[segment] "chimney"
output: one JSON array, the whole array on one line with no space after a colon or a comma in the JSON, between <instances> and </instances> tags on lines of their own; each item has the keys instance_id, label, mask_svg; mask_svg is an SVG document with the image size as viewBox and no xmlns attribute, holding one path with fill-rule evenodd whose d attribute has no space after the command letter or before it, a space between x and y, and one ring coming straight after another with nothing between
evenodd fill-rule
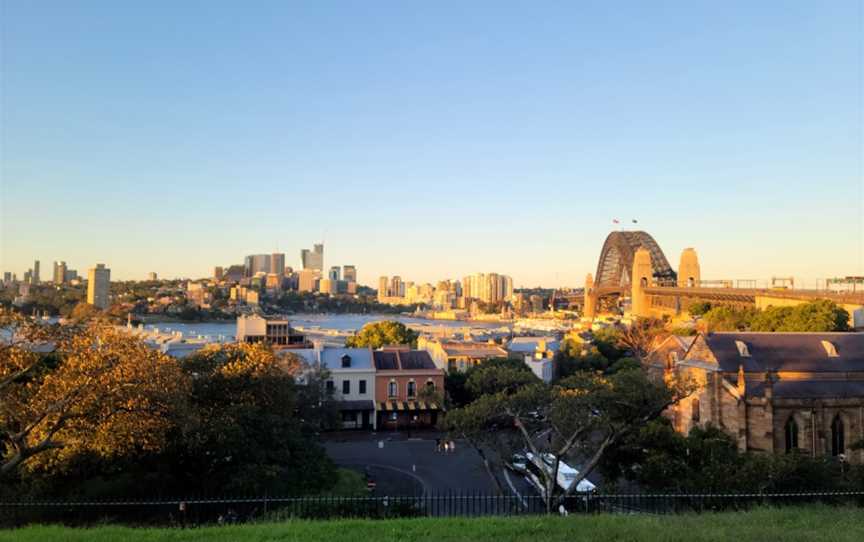
<instances>
[{"instance_id":1,"label":"chimney","mask_svg":"<svg viewBox=\"0 0 864 542\"><path fill-rule=\"evenodd\" d=\"M739 364L738 374L737 379L737 389L740 396L743 400L746 392L746 384L744 372L743 364Z\"/></svg>"}]
</instances>

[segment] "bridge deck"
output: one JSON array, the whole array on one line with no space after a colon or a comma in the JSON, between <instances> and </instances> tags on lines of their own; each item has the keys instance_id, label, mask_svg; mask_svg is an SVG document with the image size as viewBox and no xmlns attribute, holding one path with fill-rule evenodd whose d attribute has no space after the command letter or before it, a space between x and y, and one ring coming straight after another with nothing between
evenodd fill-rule
<instances>
[{"instance_id":1,"label":"bridge deck","mask_svg":"<svg viewBox=\"0 0 864 542\"><path fill-rule=\"evenodd\" d=\"M755 289L737 288L705 288L665 287L653 286L645 289L646 294L651 295L693 297L720 299L754 301L756 296L801 300L808 300L827 299L840 304L859 304L864 305L864 292L858 293L842 293L817 290L772 289L768 288Z\"/></svg>"}]
</instances>

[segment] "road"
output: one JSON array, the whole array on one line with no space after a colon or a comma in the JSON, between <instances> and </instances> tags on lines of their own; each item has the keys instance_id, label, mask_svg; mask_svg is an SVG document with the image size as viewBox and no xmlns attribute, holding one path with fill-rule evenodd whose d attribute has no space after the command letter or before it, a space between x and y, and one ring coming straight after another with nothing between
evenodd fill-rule
<instances>
[{"instance_id":1,"label":"road","mask_svg":"<svg viewBox=\"0 0 864 542\"><path fill-rule=\"evenodd\" d=\"M435 435L425 435L421 438L406 439L402 436L383 434L357 434L349 436L344 440L338 437L325 440L324 445L329 455L339 465L362 471L367 468L377 484L376 495L435 495L451 493L478 493L491 494L495 492L494 485L485 470L477 453L464 442L456 440L455 453L435 452ZM510 473L507 477L500 467L495 472L505 491L518 495L533 494L533 490L521 477Z\"/></svg>"}]
</instances>

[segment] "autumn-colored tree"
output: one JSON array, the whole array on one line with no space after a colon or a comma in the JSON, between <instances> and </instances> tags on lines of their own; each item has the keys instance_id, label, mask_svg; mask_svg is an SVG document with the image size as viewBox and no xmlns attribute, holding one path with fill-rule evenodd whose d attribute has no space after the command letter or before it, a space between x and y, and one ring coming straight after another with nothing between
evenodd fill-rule
<instances>
[{"instance_id":1,"label":"autumn-colored tree","mask_svg":"<svg viewBox=\"0 0 864 542\"><path fill-rule=\"evenodd\" d=\"M618 346L632 357L641 363L651 353L655 343L655 339L664 332L665 325L661 320L654 318L638 318L629 325L622 328L619 333L618 340Z\"/></svg>"},{"instance_id":2,"label":"autumn-colored tree","mask_svg":"<svg viewBox=\"0 0 864 542\"><path fill-rule=\"evenodd\" d=\"M376 349L389 345L398 345L402 344L415 345L419 334L398 321L382 321L367 324L355 335L346 339L346 346L351 347L369 347Z\"/></svg>"},{"instance_id":3,"label":"autumn-colored tree","mask_svg":"<svg viewBox=\"0 0 864 542\"><path fill-rule=\"evenodd\" d=\"M52 468L77 453L85 451L101 457L109 457L125 453L132 449L146 450L159 448L171 423L169 417L175 403L186 391L188 382L173 359L148 347L139 339L97 323L85 326L49 326L31 323L5 315L0 326L12 329L14 339L0 348L0 473L7 474L23 469Z\"/></svg>"}]
</instances>

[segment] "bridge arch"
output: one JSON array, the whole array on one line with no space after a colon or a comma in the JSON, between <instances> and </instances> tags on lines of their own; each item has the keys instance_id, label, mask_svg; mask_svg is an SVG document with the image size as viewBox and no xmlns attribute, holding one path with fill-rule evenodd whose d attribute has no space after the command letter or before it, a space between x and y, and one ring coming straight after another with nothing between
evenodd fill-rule
<instances>
[{"instance_id":1,"label":"bridge arch","mask_svg":"<svg viewBox=\"0 0 864 542\"><path fill-rule=\"evenodd\" d=\"M670 281L674 283L677 279L677 274L671 267L659 246L651 235L643 231L615 231L608 235L603 246L594 280L594 288L617 288L628 289L630 285L634 255L639 248L643 247L650 253L654 279L660 281Z\"/></svg>"}]
</instances>

